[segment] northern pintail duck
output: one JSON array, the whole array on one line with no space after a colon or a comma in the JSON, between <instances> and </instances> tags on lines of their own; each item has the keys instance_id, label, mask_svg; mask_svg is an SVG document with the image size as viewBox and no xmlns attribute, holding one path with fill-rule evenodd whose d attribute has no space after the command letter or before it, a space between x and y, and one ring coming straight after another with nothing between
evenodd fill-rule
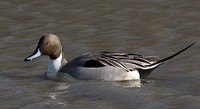
<instances>
[{"instance_id":1,"label":"northern pintail duck","mask_svg":"<svg viewBox=\"0 0 200 109\"><path fill-rule=\"evenodd\" d=\"M42 36L39 41L36 50L31 55L26 58L25 57L25 61L30 61L42 55L46 55L49 56L50 60L48 64L48 70L45 74L46 77L50 79L57 79L64 74L70 75L75 78L78 79L95 80L116 81L132 80L145 78L156 68L168 60L178 55L189 48L195 44L196 43L193 43L180 51L166 58L159 60L155 61L155 56L144 56L140 54L134 53L127 53L107 52L87 53L74 59L69 62L66 61L61 43L58 36L57 36L53 34L47 34L43 36Z\"/></svg>"}]
</instances>

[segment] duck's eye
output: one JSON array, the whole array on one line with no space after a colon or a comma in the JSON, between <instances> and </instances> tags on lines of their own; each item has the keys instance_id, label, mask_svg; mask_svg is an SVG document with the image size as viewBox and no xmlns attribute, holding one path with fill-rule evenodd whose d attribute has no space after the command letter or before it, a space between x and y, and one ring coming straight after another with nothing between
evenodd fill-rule
<instances>
[{"instance_id":1,"label":"duck's eye","mask_svg":"<svg viewBox=\"0 0 200 109\"><path fill-rule=\"evenodd\" d=\"M46 45L44 46L49 46L49 43L47 42L43 43Z\"/></svg>"}]
</instances>

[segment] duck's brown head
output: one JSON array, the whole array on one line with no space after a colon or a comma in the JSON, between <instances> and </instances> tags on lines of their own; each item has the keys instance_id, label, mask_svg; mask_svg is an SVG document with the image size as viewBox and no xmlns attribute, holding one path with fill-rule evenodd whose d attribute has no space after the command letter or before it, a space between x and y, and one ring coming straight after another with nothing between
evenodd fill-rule
<instances>
[{"instance_id":1,"label":"duck's brown head","mask_svg":"<svg viewBox=\"0 0 200 109\"><path fill-rule=\"evenodd\" d=\"M41 37L35 50L31 55L24 59L24 61L30 61L42 55L46 55L50 57L50 59L55 59L59 57L62 52L62 46L58 37L59 36L57 36L53 34L47 34Z\"/></svg>"}]
</instances>

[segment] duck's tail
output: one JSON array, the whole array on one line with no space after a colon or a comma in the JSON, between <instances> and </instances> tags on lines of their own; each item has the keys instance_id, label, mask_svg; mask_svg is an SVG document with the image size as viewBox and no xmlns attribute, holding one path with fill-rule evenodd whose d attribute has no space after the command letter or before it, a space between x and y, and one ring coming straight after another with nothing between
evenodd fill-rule
<instances>
[{"instance_id":1,"label":"duck's tail","mask_svg":"<svg viewBox=\"0 0 200 109\"><path fill-rule=\"evenodd\" d=\"M145 69L140 69L139 72L141 73L142 72L143 73L143 77L141 78L144 78L150 74L153 70L167 61L175 57L188 49L193 46L196 42L193 43L183 49L172 55L168 57L155 62L151 64L146 66Z\"/></svg>"},{"instance_id":2,"label":"duck's tail","mask_svg":"<svg viewBox=\"0 0 200 109\"><path fill-rule=\"evenodd\" d=\"M196 42L195 42L191 44L185 48L170 56L166 58L160 60L156 62L151 64L152 65L148 65L151 66L160 65L169 60L180 54L188 49L193 46Z\"/></svg>"}]
</instances>

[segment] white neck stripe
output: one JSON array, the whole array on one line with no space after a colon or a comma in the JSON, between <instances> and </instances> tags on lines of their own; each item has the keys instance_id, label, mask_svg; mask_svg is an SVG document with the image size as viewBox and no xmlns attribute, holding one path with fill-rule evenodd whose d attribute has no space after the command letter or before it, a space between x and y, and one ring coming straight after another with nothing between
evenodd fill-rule
<instances>
[{"instance_id":1,"label":"white neck stripe","mask_svg":"<svg viewBox=\"0 0 200 109\"><path fill-rule=\"evenodd\" d=\"M48 64L48 73L57 73L59 70L61 66L62 57L62 53L61 52L59 57L55 59L51 59Z\"/></svg>"}]
</instances>

